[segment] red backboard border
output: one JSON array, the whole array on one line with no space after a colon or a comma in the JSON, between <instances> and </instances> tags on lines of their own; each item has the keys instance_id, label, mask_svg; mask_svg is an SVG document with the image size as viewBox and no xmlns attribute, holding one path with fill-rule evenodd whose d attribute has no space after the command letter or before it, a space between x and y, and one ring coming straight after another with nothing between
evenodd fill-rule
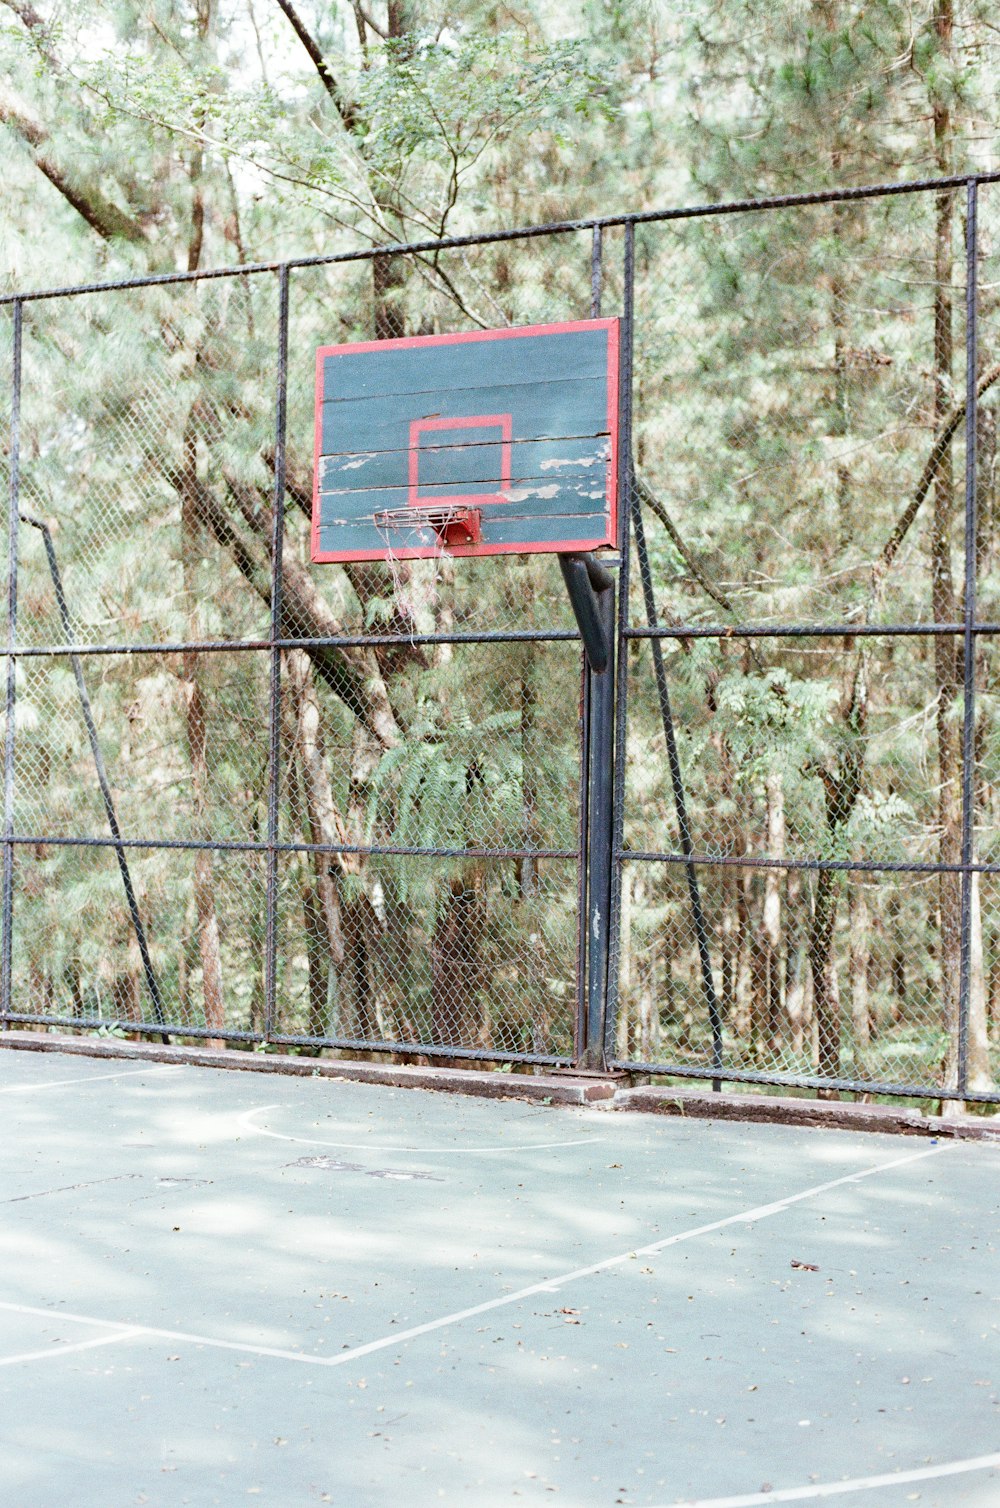
<instances>
[{"instance_id":1,"label":"red backboard border","mask_svg":"<svg viewBox=\"0 0 1000 1508\"><path fill-rule=\"evenodd\" d=\"M313 489L311 540L311 559L314 564L345 563L353 561L384 560L389 552L385 550L349 552L319 550L319 461L320 457L324 363L327 357L385 350L513 339L602 328L608 332L608 357L607 416L611 447L608 469L609 534L614 545L618 539L619 359L619 318L603 318L524 326L321 346L316 351ZM477 545L448 547L448 557L482 556L500 554L570 553L601 547L592 540L538 542L519 551L504 545ZM392 551L398 559L432 558L435 553L423 548ZM465 421L451 420L456 426Z\"/></svg>"}]
</instances>

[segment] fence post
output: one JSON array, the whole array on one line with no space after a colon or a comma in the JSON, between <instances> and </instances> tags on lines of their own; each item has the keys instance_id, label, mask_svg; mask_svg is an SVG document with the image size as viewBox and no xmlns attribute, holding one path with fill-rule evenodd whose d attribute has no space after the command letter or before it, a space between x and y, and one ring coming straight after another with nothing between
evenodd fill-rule
<instances>
[{"instance_id":1,"label":"fence post","mask_svg":"<svg viewBox=\"0 0 1000 1508\"><path fill-rule=\"evenodd\" d=\"M265 998L264 1041L269 1040L275 1029L277 981L277 849L279 817L281 685L281 651L277 643L281 636L282 555L283 547L285 494L289 289L289 268L284 263L278 270L279 286L278 363L275 420L274 484L271 541L271 590L268 789L266 875Z\"/></svg>"},{"instance_id":2,"label":"fence post","mask_svg":"<svg viewBox=\"0 0 1000 1508\"><path fill-rule=\"evenodd\" d=\"M977 297L978 271L978 180L967 180L966 249L966 342L965 485L963 654L962 811L960 933L960 976L957 1055L957 1088L961 1099L967 1092L972 951L973 845L975 814L975 757L976 581L978 364Z\"/></svg>"},{"instance_id":3,"label":"fence post","mask_svg":"<svg viewBox=\"0 0 1000 1508\"><path fill-rule=\"evenodd\" d=\"M0 956L0 1017L6 1022L11 1010L13 899L13 846L15 782L15 743L16 663L14 654L16 641L19 501L20 424L23 306L20 300L15 300L13 307L13 332L10 437L10 467L8 535L6 710L4 736L4 833L2 912L2 952Z\"/></svg>"}]
</instances>

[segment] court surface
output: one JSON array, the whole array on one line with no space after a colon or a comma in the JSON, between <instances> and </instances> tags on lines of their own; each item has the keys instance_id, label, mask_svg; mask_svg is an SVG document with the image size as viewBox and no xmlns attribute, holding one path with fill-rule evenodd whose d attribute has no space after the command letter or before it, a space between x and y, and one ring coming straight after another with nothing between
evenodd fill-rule
<instances>
[{"instance_id":1,"label":"court surface","mask_svg":"<svg viewBox=\"0 0 1000 1508\"><path fill-rule=\"evenodd\" d=\"M21 1508L197 1504L480 1505L741 1505L820 1501L881 1507L1000 1504L1000 1267L996 1252L1000 1145L709 1122L458 1097L344 1082L7 1052L0 1054L2 1249L0 1253L0 1502Z\"/></svg>"}]
</instances>

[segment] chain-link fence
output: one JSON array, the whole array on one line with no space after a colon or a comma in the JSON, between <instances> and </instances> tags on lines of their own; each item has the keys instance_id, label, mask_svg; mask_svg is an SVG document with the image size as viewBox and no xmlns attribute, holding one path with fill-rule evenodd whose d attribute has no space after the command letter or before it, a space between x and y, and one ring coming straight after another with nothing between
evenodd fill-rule
<instances>
[{"instance_id":1,"label":"chain-link fence","mask_svg":"<svg viewBox=\"0 0 1000 1508\"><path fill-rule=\"evenodd\" d=\"M213 1041L560 1065L605 1063L681 1077L986 1100L1000 1098L1000 942L993 647L999 562L996 462L999 190L984 178L630 217L259 267L238 267L5 297L7 523L1 1021ZM315 347L357 340L600 316L622 318L621 512L615 664L601 677L588 670L560 573L550 556L313 566L309 560Z\"/></svg>"}]
</instances>

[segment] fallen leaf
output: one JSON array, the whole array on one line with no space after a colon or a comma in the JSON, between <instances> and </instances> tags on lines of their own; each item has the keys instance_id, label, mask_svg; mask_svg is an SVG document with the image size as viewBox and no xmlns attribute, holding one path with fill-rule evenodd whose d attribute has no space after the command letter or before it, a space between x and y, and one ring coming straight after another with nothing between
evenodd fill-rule
<instances>
[{"instance_id":1,"label":"fallen leaf","mask_svg":"<svg viewBox=\"0 0 1000 1508\"><path fill-rule=\"evenodd\" d=\"M794 1259L790 1262L790 1266L794 1269L816 1272L820 1270L818 1265Z\"/></svg>"}]
</instances>

